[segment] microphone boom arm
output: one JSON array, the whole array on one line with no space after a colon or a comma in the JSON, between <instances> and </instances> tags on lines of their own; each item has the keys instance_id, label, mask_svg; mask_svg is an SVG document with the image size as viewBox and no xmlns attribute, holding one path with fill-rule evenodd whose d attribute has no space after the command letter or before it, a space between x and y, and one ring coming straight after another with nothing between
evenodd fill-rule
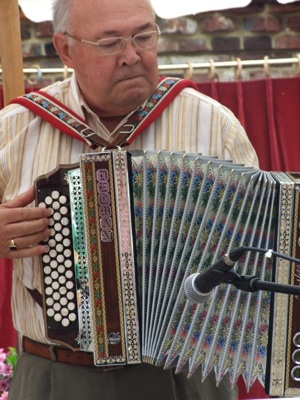
<instances>
[{"instance_id":1,"label":"microphone boom arm","mask_svg":"<svg viewBox=\"0 0 300 400\"><path fill-rule=\"evenodd\" d=\"M234 272L228 272L225 282L233 285L238 289L249 292L255 292L259 290L271 291L272 292L288 294L293 295L300 295L300 286L279 284L277 283L260 280L258 277L254 276L244 275L246 276L240 276Z\"/></svg>"}]
</instances>

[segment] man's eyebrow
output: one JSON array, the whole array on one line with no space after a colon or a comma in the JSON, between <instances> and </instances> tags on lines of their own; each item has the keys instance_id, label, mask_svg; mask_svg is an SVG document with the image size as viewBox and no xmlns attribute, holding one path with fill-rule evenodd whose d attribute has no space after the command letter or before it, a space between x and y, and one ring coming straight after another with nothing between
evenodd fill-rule
<instances>
[{"instance_id":1,"label":"man's eyebrow","mask_svg":"<svg viewBox=\"0 0 300 400\"><path fill-rule=\"evenodd\" d=\"M148 22L144 24L136 27L133 29L136 31L142 31L148 28L152 28L155 29L155 23ZM121 34L120 31L114 30L108 30L100 32L100 36L109 35L109 36L113 35L117 35L117 36Z\"/></svg>"}]
</instances>

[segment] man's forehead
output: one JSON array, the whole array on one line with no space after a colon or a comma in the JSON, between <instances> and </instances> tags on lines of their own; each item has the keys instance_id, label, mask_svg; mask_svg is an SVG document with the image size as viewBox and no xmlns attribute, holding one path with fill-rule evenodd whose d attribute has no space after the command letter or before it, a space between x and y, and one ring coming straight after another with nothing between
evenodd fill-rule
<instances>
[{"instance_id":1,"label":"man's forehead","mask_svg":"<svg viewBox=\"0 0 300 400\"><path fill-rule=\"evenodd\" d=\"M149 29L155 29L155 23L151 21L142 24L138 24L132 26L133 30L139 32L139 31L143 31ZM113 29L107 28L109 29L102 29L100 30L100 34L104 35L108 35L110 36L119 34L121 30L119 29Z\"/></svg>"},{"instance_id":2,"label":"man's forehead","mask_svg":"<svg viewBox=\"0 0 300 400\"><path fill-rule=\"evenodd\" d=\"M76 27L80 24L80 28L88 28L89 26L97 29L98 33L110 35L116 34L129 27L129 29L141 30L146 29L151 27L155 27L155 15L151 6L147 0L132 0L128 1L122 0L86 0L83 2L80 0L72 0L74 1L70 17L70 23Z\"/></svg>"},{"instance_id":3,"label":"man's forehead","mask_svg":"<svg viewBox=\"0 0 300 400\"><path fill-rule=\"evenodd\" d=\"M107 15L115 14L117 17L119 13L120 14L127 13L131 15L135 10L135 13L142 11L148 12L155 17L154 11L149 0L84 0L86 1L78 0L72 0L71 7L74 11L81 9L87 11L84 13L90 17L96 14L100 16L101 15Z\"/></svg>"}]
</instances>

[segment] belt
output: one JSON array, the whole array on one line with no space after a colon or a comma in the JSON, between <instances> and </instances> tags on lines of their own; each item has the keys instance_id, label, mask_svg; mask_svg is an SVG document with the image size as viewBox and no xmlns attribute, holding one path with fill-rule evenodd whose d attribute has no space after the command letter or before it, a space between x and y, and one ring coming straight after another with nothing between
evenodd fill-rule
<instances>
[{"instance_id":1,"label":"belt","mask_svg":"<svg viewBox=\"0 0 300 400\"><path fill-rule=\"evenodd\" d=\"M27 337L23 337L23 351L24 351L30 354L50 360L79 366L91 367L95 367L93 354L81 351L73 351L69 349L53 345L49 345L37 342ZM98 369L104 372L110 371L124 367L122 366L111 366L107 367L101 367Z\"/></svg>"}]
</instances>

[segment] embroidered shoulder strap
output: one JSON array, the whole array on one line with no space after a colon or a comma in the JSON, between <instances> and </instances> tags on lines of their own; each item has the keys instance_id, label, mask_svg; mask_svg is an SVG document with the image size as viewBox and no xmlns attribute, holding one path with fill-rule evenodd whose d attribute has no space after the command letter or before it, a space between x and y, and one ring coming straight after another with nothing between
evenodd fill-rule
<instances>
[{"instance_id":1,"label":"embroidered shoulder strap","mask_svg":"<svg viewBox=\"0 0 300 400\"><path fill-rule=\"evenodd\" d=\"M155 120L178 94L178 93L186 87L192 87L197 90L196 86L192 81L176 78L162 77L156 90L148 99L144 106L132 115L124 125L111 136L110 141L105 140L95 133L86 123L83 119L62 103L47 93L42 91L36 91L14 99L9 103L16 103L24 106L54 126L62 132L82 141L87 143L90 147L94 149L100 146L110 148L128 145Z\"/></svg>"},{"instance_id":2,"label":"embroidered shoulder strap","mask_svg":"<svg viewBox=\"0 0 300 400\"><path fill-rule=\"evenodd\" d=\"M134 127L132 131L126 140L126 145L131 144L136 137L141 133L150 125L161 115L164 110L183 89L187 87L191 87L198 91L198 89L195 83L189 80L185 79L165 77L162 77L157 88L153 94L149 97L144 107L140 109L137 113Z\"/></svg>"}]
</instances>

